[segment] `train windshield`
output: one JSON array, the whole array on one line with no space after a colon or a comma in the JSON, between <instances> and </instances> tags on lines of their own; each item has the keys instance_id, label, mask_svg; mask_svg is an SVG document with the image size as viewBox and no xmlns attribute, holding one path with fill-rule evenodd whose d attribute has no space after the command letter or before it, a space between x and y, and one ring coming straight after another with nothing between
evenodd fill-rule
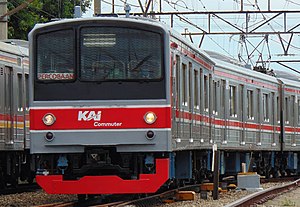
<instances>
[{"instance_id":1,"label":"train windshield","mask_svg":"<svg viewBox=\"0 0 300 207\"><path fill-rule=\"evenodd\" d=\"M33 64L35 75L35 91L34 95L35 100L109 100L146 99L164 99L166 96L165 62L164 62L166 54L164 52L165 31L161 28L150 25L127 23L117 21L103 22L97 23L86 21L79 21L68 25L64 24L52 25L48 27L36 30L33 36Z\"/></svg>"},{"instance_id":2,"label":"train windshield","mask_svg":"<svg viewBox=\"0 0 300 207\"><path fill-rule=\"evenodd\" d=\"M37 76L38 80L47 81L75 80L75 71L74 56L75 56L73 30L62 30L48 33L41 35L39 35L37 40L39 44L37 44Z\"/></svg>"},{"instance_id":3,"label":"train windshield","mask_svg":"<svg viewBox=\"0 0 300 207\"><path fill-rule=\"evenodd\" d=\"M157 80L162 78L162 44L161 35L157 33L148 31L127 28L113 27L85 27L80 30L80 69L79 71L80 81L103 81L126 80Z\"/></svg>"}]
</instances>

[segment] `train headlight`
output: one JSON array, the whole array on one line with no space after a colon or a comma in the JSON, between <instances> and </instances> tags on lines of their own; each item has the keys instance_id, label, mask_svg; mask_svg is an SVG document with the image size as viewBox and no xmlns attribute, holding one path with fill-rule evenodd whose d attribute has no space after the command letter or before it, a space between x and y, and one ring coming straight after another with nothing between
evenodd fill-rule
<instances>
[{"instance_id":1,"label":"train headlight","mask_svg":"<svg viewBox=\"0 0 300 207\"><path fill-rule=\"evenodd\" d=\"M156 121L157 117L155 114L156 113L151 112L147 112L144 117L145 122L148 124L152 124Z\"/></svg>"},{"instance_id":2,"label":"train headlight","mask_svg":"<svg viewBox=\"0 0 300 207\"><path fill-rule=\"evenodd\" d=\"M49 126L53 125L56 120L56 118L53 114L49 113L47 114L45 114L43 118L43 121L45 125Z\"/></svg>"}]
</instances>

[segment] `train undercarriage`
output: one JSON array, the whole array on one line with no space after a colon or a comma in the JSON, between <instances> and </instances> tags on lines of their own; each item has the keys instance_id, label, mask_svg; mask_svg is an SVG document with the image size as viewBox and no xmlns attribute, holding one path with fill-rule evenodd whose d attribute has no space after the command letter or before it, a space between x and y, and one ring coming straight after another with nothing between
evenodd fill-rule
<instances>
[{"instance_id":1,"label":"train undercarriage","mask_svg":"<svg viewBox=\"0 0 300 207\"><path fill-rule=\"evenodd\" d=\"M16 188L19 184L23 183L27 183L31 184L34 180L35 176L35 172L31 163L32 163L31 157L28 151L13 151L9 152L1 152L0 155L0 187L1 189L10 188Z\"/></svg>"},{"instance_id":2,"label":"train undercarriage","mask_svg":"<svg viewBox=\"0 0 300 207\"><path fill-rule=\"evenodd\" d=\"M127 193L153 193L161 187L166 188L176 187L188 183L200 183L205 180L211 182L213 181L212 162L212 150L167 152L143 153L120 153L116 152L115 148L87 148L85 154L68 154L42 155L38 156L38 162L37 181L48 193L79 194L107 194L114 193L118 194ZM245 163L247 172L256 172L262 176L271 177L285 176L295 174L299 174L299 153L285 152L287 153L275 152L244 152L222 151L221 149L219 159L219 172L220 178L231 176L235 176L242 171L242 163ZM154 179L158 182L153 184ZM96 187L91 187L94 183ZM57 185L51 185L52 182Z\"/></svg>"}]
</instances>

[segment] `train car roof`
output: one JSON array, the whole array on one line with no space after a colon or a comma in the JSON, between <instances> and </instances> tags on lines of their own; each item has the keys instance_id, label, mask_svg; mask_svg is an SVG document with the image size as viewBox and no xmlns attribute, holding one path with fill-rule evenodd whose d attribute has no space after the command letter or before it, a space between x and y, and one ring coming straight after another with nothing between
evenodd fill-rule
<instances>
[{"instance_id":1,"label":"train car roof","mask_svg":"<svg viewBox=\"0 0 300 207\"><path fill-rule=\"evenodd\" d=\"M297 81L300 81L300 76L299 74L295 72L285 71L279 70L274 71L276 72L276 77L280 79L285 79Z\"/></svg>"},{"instance_id":2,"label":"train car roof","mask_svg":"<svg viewBox=\"0 0 300 207\"><path fill-rule=\"evenodd\" d=\"M159 26L165 30L167 30L167 29L166 25L160 23L159 25L158 22L158 21L148 18L139 17L131 16L127 18L125 17L104 16L100 16L98 17L94 17L78 18L62 19L50 22L44 23L37 23L34 28L33 30L38 29L43 27L48 26L59 24L66 24L74 22L96 21L99 20L114 21L118 20L116 21L122 22L122 21L126 22L141 23L155 26Z\"/></svg>"},{"instance_id":3,"label":"train car roof","mask_svg":"<svg viewBox=\"0 0 300 207\"><path fill-rule=\"evenodd\" d=\"M208 52L206 51L196 47L196 45L195 45L190 41L191 40L184 37L175 30L173 29L169 29L171 36L175 37L177 39L186 45L193 50L198 53L207 60L213 65L215 65L215 63L213 59L211 59L210 55L206 53Z\"/></svg>"},{"instance_id":4,"label":"train car roof","mask_svg":"<svg viewBox=\"0 0 300 207\"><path fill-rule=\"evenodd\" d=\"M116 21L116 20L121 22L123 21L136 23L140 23L154 26L158 26L165 30L165 31L170 33L173 36L182 42L187 45L196 52L197 52L214 64L213 62L206 53L205 51L201 50L194 45L189 40L185 38L167 25L157 20L145 17L131 16L127 18L125 17L105 16L100 16L98 17L77 18L67 19L63 19L50 22L46 23L40 23L36 24L33 30L45 27L46 26L50 26L58 24L66 24L74 22L83 21L81 22L90 21L104 20L111 21Z\"/></svg>"},{"instance_id":5,"label":"train car roof","mask_svg":"<svg viewBox=\"0 0 300 207\"><path fill-rule=\"evenodd\" d=\"M11 41L7 42L8 40L4 40L6 41L0 41L0 52L3 52L13 54L20 56L29 56L29 53L28 48L24 47L23 45L26 41L21 41L24 43L22 44L19 43L19 41L14 41L10 40Z\"/></svg>"},{"instance_id":6,"label":"train car roof","mask_svg":"<svg viewBox=\"0 0 300 207\"><path fill-rule=\"evenodd\" d=\"M259 72L256 71L251 69L246 65L239 61L233 58L225 56L226 55L221 54L211 51L206 51L210 56L216 64L215 67L218 67L226 70L235 72L239 74L242 74L247 76L252 77L263 80L270 81L274 83L278 83L278 81L276 77Z\"/></svg>"},{"instance_id":7,"label":"train car roof","mask_svg":"<svg viewBox=\"0 0 300 207\"><path fill-rule=\"evenodd\" d=\"M294 87L300 88L300 81L293 80L284 78L278 78L283 84Z\"/></svg>"}]
</instances>

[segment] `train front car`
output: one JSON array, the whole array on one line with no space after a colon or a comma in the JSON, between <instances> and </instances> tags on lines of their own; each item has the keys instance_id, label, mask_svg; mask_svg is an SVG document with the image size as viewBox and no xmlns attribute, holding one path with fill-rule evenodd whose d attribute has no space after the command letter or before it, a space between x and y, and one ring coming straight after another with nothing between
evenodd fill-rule
<instances>
[{"instance_id":1,"label":"train front car","mask_svg":"<svg viewBox=\"0 0 300 207\"><path fill-rule=\"evenodd\" d=\"M151 21L144 21L127 18L118 18L108 17L100 18L64 20L45 24L38 24L29 35L30 43L31 72L30 113L31 153L39 155L37 182L47 193L56 194L111 194L134 193L154 193L169 179L169 153L171 149L170 87L169 60L169 39L167 31L161 25Z\"/></svg>"}]
</instances>

